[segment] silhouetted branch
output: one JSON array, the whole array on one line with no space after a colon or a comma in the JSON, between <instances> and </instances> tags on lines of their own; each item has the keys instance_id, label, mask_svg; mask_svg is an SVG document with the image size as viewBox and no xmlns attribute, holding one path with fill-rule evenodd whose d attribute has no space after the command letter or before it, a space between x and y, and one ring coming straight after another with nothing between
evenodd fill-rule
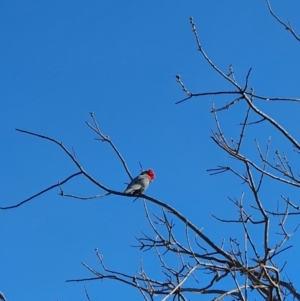
<instances>
[{"instance_id":1,"label":"silhouetted branch","mask_svg":"<svg viewBox=\"0 0 300 301\"><path fill-rule=\"evenodd\" d=\"M51 186L28 198L21 202L14 205L9 206L5 207L0 207L1 210L11 209L16 208L22 205L39 196L54 188L59 187L63 184L67 182L74 177L78 176L78 175L82 174L82 172L78 172L74 174L73 174L65 179L66 180L61 181L58 183Z\"/></svg>"},{"instance_id":2,"label":"silhouetted branch","mask_svg":"<svg viewBox=\"0 0 300 301\"><path fill-rule=\"evenodd\" d=\"M90 116L91 116L94 123L94 127L87 122L85 123L102 138L102 142L106 142L109 143L119 158L122 163L123 166L130 179L132 180L133 178L125 161L121 154L117 148L111 140L109 136L105 135L101 132L96 120L94 113L95 112L90 112Z\"/></svg>"},{"instance_id":3,"label":"silhouetted branch","mask_svg":"<svg viewBox=\"0 0 300 301\"><path fill-rule=\"evenodd\" d=\"M88 300L88 301L92 301L91 300L87 291L86 287L84 286L85 293Z\"/></svg>"},{"instance_id":4,"label":"silhouetted branch","mask_svg":"<svg viewBox=\"0 0 300 301\"><path fill-rule=\"evenodd\" d=\"M269 11L274 18L287 30L290 31L293 36L299 41L300 41L300 37L297 35L293 29L289 20L288 21L287 20L288 24L283 22L273 11L270 4L269 0L266 0Z\"/></svg>"},{"instance_id":5,"label":"silhouetted branch","mask_svg":"<svg viewBox=\"0 0 300 301\"><path fill-rule=\"evenodd\" d=\"M6 301L6 300L3 293L1 291L0 294L0 300L5 301Z\"/></svg>"}]
</instances>

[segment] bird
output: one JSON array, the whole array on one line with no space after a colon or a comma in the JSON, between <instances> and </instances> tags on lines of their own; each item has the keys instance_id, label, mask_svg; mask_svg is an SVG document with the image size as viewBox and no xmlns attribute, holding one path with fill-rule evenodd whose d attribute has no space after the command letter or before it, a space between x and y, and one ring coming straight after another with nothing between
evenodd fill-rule
<instances>
[{"instance_id":1,"label":"bird","mask_svg":"<svg viewBox=\"0 0 300 301\"><path fill-rule=\"evenodd\" d=\"M154 180L155 176L154 170L150 169L142 172L141 172L139 176L135 177L127 187L125 191L124 192L125 194L138 195L142 194L148 187L150 183Z\"/></svg>"}]
</instances>

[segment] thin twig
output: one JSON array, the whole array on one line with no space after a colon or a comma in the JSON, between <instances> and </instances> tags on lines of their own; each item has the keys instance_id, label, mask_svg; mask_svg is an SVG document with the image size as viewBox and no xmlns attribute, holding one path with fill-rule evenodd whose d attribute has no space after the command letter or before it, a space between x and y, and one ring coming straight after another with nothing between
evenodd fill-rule
<instances>
[{"instance_id":1,"label":"thin twig","mask_svg":"<svg viewBox=\"0 0 300 301\"><path fill-rule=\"evenodd\" d=\"M120 152L108 136L105 135L101 132L96 120L95 116L93 112L90 112L90 115L94 123L95 127L95 128L87 122L86 123L89 127L97 133L102 139L102 141L107 142L109 143L119 158L126 172L131 180L133 179L133 178L125 161Z\"/></svg>"},{"instance_id":2,"label":"thin twig","mask_svg":"<svg viewBox=\"0 0 300 301\"><path fill-rule=\"evenodd\" d=\"M296 34L291 25L289 20L288 19L288 24L284 23L273 11L270 4L269 0L266 0L269 11L274 18L287 30L290 31L293 36L299 41L300 41L300 37Z\"/></svg>"},{"instance_id":3,"label":"thin twig","mask_svg":"<svg viewBox=\"0 0 300 301\"><path fill-rule=\"evenodd\" d=\"M197 263L185 276L172 291L165 297L160 301L164 301L167 300L180 286L181 288L181 286L188 278L199 265Z\"/></svg>"},{"instance_id":4,"label":"thin twig","mask_svg":"<svg viewBox=\"0 0 300 301\"><path fill-rule=\"evenodd\" d=\"M11 209L16 208L39 196L48 191L54 188L59 187L63 184L65 183L74 177L78 176L79 175L83 173L81 171L74 174L73 174L62 181L59 182L59 183L52 185L36 194L15 205L4 207L0 207L1 210Z\"/></svg>"}]
</instances>

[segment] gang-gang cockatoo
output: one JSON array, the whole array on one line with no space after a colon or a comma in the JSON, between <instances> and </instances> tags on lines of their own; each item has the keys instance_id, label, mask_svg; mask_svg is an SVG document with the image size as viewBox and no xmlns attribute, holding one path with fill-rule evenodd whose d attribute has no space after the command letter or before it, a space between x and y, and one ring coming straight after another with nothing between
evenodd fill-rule
<instances>
[{"instance_id":1,"label":"gang-gang cockatoo","mask_svg":"<svg viewBox=\"0 0 300 301\"><path fill-rule=\"evenodd\" d=\"M143 193L148 187L152 180L153 181L155 177L155 174L153 170L151 169L150 169L146 171L143 171L140 175L133 179L124 192L126 194L138 195Z\"/></svg>"}]
</instances>

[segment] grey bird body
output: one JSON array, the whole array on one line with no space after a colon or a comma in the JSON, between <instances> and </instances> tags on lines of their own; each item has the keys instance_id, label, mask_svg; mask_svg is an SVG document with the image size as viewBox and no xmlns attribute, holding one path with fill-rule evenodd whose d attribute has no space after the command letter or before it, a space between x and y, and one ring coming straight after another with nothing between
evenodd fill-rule
<instances>
[{"instance_id":1,"label":"grey bird body","mask_svg":"<svg viewBox=\"0 0 300 301\"><path fill-rule=\"evenodd\" d=\"M142 172L140 175L133 179L124 192L126 194L142 194L148 187L150 183L154 178L155 177L154 173L150 168L150 170Z\"/></svg>"}]
</instances>

